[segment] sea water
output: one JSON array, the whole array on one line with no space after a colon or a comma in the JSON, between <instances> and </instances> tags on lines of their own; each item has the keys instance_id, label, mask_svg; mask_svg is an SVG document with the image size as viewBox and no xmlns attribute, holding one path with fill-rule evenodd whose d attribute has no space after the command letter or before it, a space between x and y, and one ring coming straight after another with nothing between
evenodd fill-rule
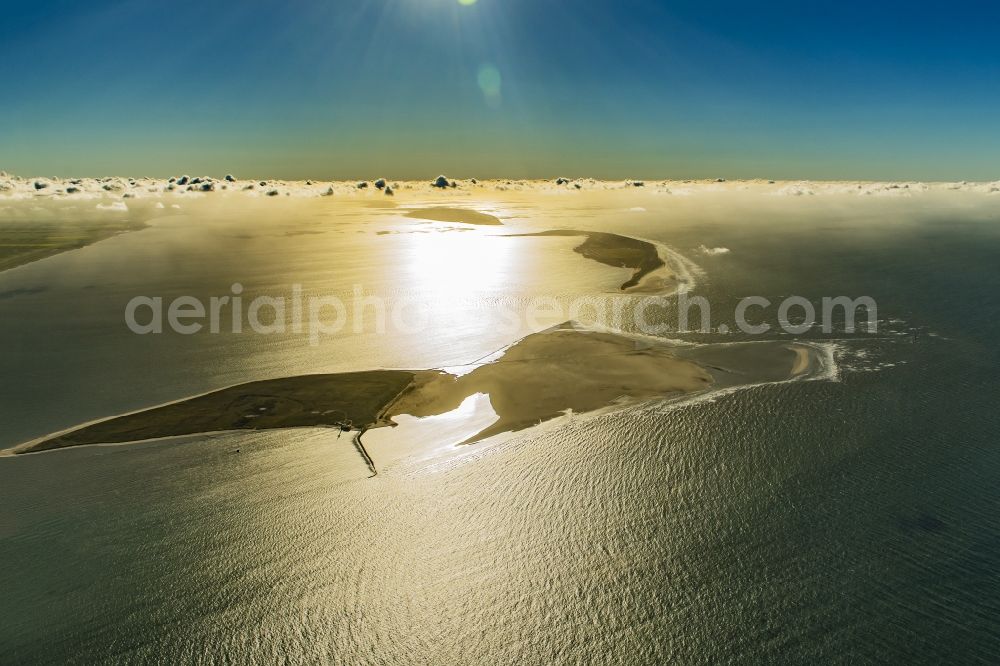
<instances>
[{"instance_id":1,"label":"sea water","mask_svg":"<svg viewBox=\"0 0 1000 666\"><path fill-rule=\"evenodd\" d=\"M473 446L456 447L465 420L489 419L488 404L470 402L462 419L402 426L370 436L383 467L374 479L348 438L326 430L231 433L131 445L87 447L0 460L0 661L104 663L221 662L474 663L627 660L637 663L783 661L992 662L1000 650L1000 464L997 366L1000 215L990 198L880 201L819 197L793 202L733 195L724 200L645 197L640 207L506 200L477 203L519 229L594 228L666 243L698 267L697 287L723 322L743 296L871 296L878 302L879 330L790 336L828 346L839 370L826 380L765 385L687 401L655 402L595 416L576 415ZM7 446L83 422L255 378L385 367L440 367L467 362L513 341L480 324L484 302L525 302L531 295L605 293L629 273L575 256L571 238L540 246L494 237L498 229L459 231L331 204L325 208L276 208L271 214L194 211L154 220L149 228L0 274L0 445ZM135 295L226 294L236 280L251 294L285 292L296 282L310 293L415 293L429 303L436 329L417 335L345 331L313 347L302 336L241 334L136 336L123 323L124 304ZM750 335L676 334L693 344L750 340Z\"/></svg>"}]
</instances>

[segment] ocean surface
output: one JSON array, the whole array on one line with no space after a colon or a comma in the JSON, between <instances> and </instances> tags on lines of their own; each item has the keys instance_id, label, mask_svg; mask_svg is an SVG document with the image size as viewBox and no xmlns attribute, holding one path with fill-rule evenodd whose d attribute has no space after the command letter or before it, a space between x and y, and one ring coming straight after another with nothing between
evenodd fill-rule
<instances>
[{"instance_id":1,"label":"ocean surface","mask_svg":"<svg viewBox=\"0 0 1000 666\"><path fill-rule=\"evenodd\" d=\"M609 230L662 243L690 261L692 293L709 299L715 323L732 322L735 304L744 297L872 296L879 305L877 331L770 333L764 338L811 340L831 350L838 369L823 380L763 385L686 401L660 401L597 415L568 417L471 446L453 446L490 419L488 398L479 395L455 413L365 435L380 471L374 479L348 438L328 430L231 433L128 445L87 447L0 459L0 663L724 663L779 662L995 663L1000 649L1000 390L997 342L1000 337L1000 198L965 193L886 197L659 196L629 193L601 201L508 193L459 203L502 218L509 228L473 228L405 219L391 209L327 201L184 206L153 219L148 228L0 273L0 448L78 424L249 380L314 372L457 366L477 359L523 336L493 325L488 311L499 302L519 308L540 294L562 299L612 292L629 273L575 255L573 238L500 238L503 233L561 228ZM311 346L303 334L134 335L124 326L123 307L133 296L226 295L238 281L248 295L287 295L297 283L309 294L371 294L419 301L432 324L420 333L351 328ZM753 335L713 332L670 335L697 344L753 340Z\"/></svg>"}]
</instances>

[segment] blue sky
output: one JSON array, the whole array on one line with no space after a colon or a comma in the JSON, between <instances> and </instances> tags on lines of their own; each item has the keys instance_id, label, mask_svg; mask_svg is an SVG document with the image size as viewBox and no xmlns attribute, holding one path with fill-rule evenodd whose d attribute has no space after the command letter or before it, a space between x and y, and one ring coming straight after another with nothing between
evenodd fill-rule
<instances>
[{"instance_id":1,"label":"blue sky","mask_svg":"<svg viewBox=\"0 0 1000 666\"><path fill-rule=\"evenodd\" d=\"M989 4L806 2L654 2L634 0L475 0L318 0L214 2L9 2L0 25L0 168L26 175L170 175L182 172L284 178L425 178L444 172L460 177L674 177L979 180L1000 178L1000 10Z\"/></svg>"}]
</instances>

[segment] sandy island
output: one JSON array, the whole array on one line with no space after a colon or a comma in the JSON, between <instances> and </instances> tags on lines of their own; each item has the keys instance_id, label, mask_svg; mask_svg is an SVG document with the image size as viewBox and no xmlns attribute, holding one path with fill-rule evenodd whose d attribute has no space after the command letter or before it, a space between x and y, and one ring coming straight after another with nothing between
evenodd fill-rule
<instances>
[{"instance_id":1,"label":"sandy island","mask_svg":"<svg viewBox=\"0 0 1000 666\"><path fill-rule=\"evenodd\" d=\"M500 433L520 431L568 412L584 413L652 400L705 392L711 389L805 378L822 369L822 361L810 346L777 342L694 346L678 346L606 332L590 331L568 323L525 337L502 352L500 357L460 376L439 370L389 370L291 377L247 383L157 407L99 421L30 442L13 449L12 453L31 453L83 445L123 443L222 431L322 427L359 431L393 425L392 417L400 415L423 417L451 412L472 394L487 393L498 420L466 441L475 442Z\"/></svg>"},{"instance_id":2,"label":"sandy island","mask_svg":"<svg viewBox=\"0 0 1000 666\"><path fill-rule=\"evenodd\" d=\"M440 222L461 223L475 225L503 225L502 221L495 216L464 208L444 207L434 207L411 210L406 213L406 217L410 218Z\"/></svg>"}]
</instances>

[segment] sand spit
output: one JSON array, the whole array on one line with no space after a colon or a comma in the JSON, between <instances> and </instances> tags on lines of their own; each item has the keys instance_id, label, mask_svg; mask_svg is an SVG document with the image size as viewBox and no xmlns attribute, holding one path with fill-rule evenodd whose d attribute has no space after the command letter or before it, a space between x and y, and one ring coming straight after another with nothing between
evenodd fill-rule
<instances>
[{"instance_id":1,"label":"sand spit","mask_svg":"<svg viewBox=\"0 0 1000 666\"><path fill-rule=\"evenodd\" d=\"M677 356L695 363L704 368L712 375L714 388L722 389L757 384L770 384L792 380L809 379L822 376L827 369L827 360L822 349L812 344L782 341L761 340L746 342L680 346L675 351Z\"/></svg>"},{"instance_id":2,"label":"sand spit","mask_svg":"<svg viewBox=\"0 0 1000 666\"><path fill-rule=\"evenodd\" d=\"M380 370L342 374L312 375L252 382L130 414L99 421L20 445L9 453L31 453L90 444L113 444L232 430L263 430L305 427L327 427L359 431L393 425L393 416L427 417L454 411L471 395L487 394L498 420L465 441L475 442L500 433L519 431L568 413L586 413L659 399L670 399L722 389L807 378L823 370L821 360L806 346L783 342L739 343L715 345L678 345L603 331L586 330L568 323L525 337L471 372L459 376L440 370Z\"/></svg>"}]
</instances>

